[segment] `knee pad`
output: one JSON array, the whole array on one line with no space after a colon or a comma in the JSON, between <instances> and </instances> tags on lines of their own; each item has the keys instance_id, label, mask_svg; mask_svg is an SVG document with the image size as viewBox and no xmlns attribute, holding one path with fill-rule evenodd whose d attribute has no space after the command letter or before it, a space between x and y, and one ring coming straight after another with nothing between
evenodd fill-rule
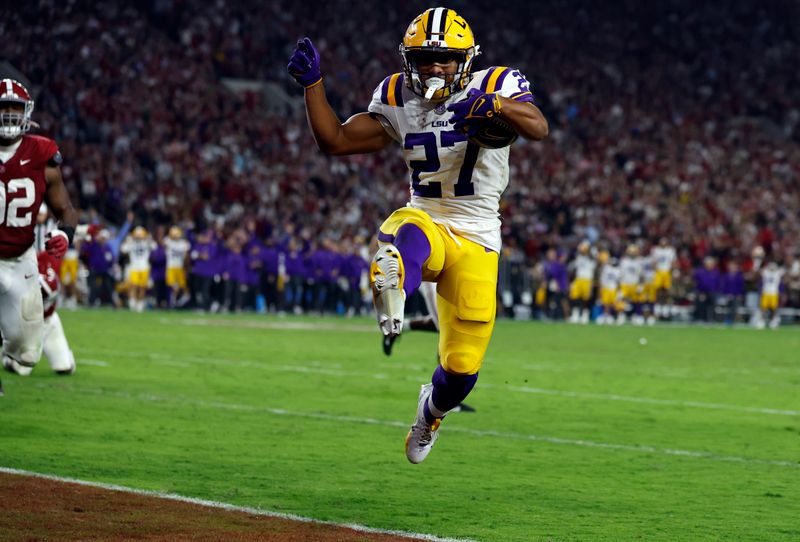
<instances>
[{"instance_id":1,"label":"knee pad","mask_svg":"<svg viewBox=\"0 0 800 542\"><path fill-rule=\"evenodd\" d=\"M473 351L464 345L454 345L453 350L447 349L441 362L442 367L449 373L457 375L471 375L477 373L481 366L483 360L478 357L477 353Z\"/></svg>"}]
</instances>

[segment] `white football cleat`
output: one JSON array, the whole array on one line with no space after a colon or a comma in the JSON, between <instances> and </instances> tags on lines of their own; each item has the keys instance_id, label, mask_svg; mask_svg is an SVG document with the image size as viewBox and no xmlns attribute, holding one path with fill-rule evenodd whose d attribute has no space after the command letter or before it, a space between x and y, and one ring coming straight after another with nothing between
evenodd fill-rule
<instances>
[{"instance_id":1,"label":"white football cleat","mask_svg":"<svg viewBox=\"0 0 800 542\"><path fill-rule=\"evenodd\" d=\"M32 367L22 365L15 360L7 356L3 356L3 366L6 371L17 374L21 376L29 376L32 371Z\"/></svg>"},{"instance_id":2,"label":"white football cleat","mask_svg":"<svg viewBox=\"0 0 800 542\"><path fill-rule=\"evenodd\" d=\"M417 412L415 421L407 435L405 443L406 455L410 462L416 464L420 463L425 459L432 448L438 437L438 430L442 419L436 419L433 424L429 424L425 418L424 407L432 393L433 389L433 384L427 384L422 386L420 391Z\"/></svg>"},{"instance_id":3,"label":"white football cleat","mask_svg":"<svg viewBox=\"0 0 800 542\"><path fill-rule=\"evenodd\" d=\"M379 325L382 332L385 336L392 336L399 335L403 329L404 312L406 295L403 289L404 275L404 267L401 255L396 247L390 243L380 247L373 258L370 268L370 282L372 287L373 299Z\"/></svg>"}]
</instances>

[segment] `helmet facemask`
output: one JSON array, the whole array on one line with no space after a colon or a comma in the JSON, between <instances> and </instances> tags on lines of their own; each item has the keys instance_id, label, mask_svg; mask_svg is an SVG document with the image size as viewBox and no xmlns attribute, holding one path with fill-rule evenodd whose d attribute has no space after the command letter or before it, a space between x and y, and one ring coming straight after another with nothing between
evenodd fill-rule
<instances>
[{"instance_id":1,"label":"helmet facemask","mask_svg":"<svg viewBox=\"0 0 800 542\"><path fill-rule=\"evenodd\" d=\"M5 99L0 102L0 139L6 139L11 140L16 138L29 131L31 124L31 116L34 106L34 101L11 100ZM8 109L8 104L13 104L17 106L13 111Z\"/></svg>"},{"instance_id":2,"label":"helmet facemask","mask_svg":"<svg viewBox=\"0 0 800 542\"><path fill-rule=\"evenodd\" d=\"M403 59L404 71L410 87L414 93L423 97L430 101L439 102L464 89L472 77L471 72L473 60L479 53L479 47L475 46L466 50L456 49L421 47L413 48L400 45L400 53ZM437 77L436 75L424 76L420 74L418 66L422 58L426 64L434 61L436 56L446 59L455 58L457 63L455 72L443 74L445 78ZM452 81L448 84L447 79L452 77Z\"/></svg>"}]
</instances>

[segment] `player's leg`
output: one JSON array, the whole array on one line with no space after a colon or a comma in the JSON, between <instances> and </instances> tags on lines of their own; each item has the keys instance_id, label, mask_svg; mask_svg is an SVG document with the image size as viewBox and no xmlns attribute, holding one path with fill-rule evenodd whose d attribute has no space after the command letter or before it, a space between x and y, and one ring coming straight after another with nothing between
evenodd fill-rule
<instances>
[{"instance_id":1,"label":"player's leg","mask_svg":"<svg viewBox=\"0 0 800 542\"><path fill-rule=\"evenodd\" d=\"M370 268L370 280L376 312L380 328L385 336L399 335L402 331L406 298L418 288L423 278L423 270L430 275L435 275L441 269L444 258L444 249L441 231L425 212L411 208L404 208L396 211L381 225L379 236L380 246L374 256Z\"/></svg>"},{"instance_id":2,"label":"player's leg","mask_svg":"<svg viewBox=\"0 0 800 542\"><path fill-rule=\"evenodd\" d=\"M411 462L418 463L425 459L437 438L439 425L446 414L463 402L475 385L485 352L488 346L495 320L498 255L462 238L458 247L453 240L447 239L447 267L439 276L437 291L437 300L440 322L440 335L439 344L440 364L434 372L431 384L423 386L419 399L416 420L406 440L406 454Z\"/></svg>"},{"instance_id":3,"label":"player's leg","mask_svg":"<svg viewBox=\"0 0 800 542\"><path fill-rule=\"evenodd\" d=\"M59 374L66 375L72 374L76 371L76 366L73 354L69 347L58 312L55 312L44 321L44 331L43 352L46 357L53 371Z\"/></svg>"},{"instance_id":4,"label":"player's leg","mask_svg":"<svg viewBox=\"0 0 800 542\"><path fill-rule=\"evenodd\" d=\"M43 304L38 279L38 268L35 254L31 248L20 260L4 260L0 266L0 328L3 338L3 365L7 370L21 374L29 374L41 357L43 326Z\"/></svg>"}]
</instances>

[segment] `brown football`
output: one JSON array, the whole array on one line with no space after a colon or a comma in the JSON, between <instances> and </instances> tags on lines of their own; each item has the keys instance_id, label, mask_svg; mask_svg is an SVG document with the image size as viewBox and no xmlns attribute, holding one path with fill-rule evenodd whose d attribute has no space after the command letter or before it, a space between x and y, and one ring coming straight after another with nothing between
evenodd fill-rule
<instances>
[{"instance_id":1,"label":"brown football","mask_svg":"<svg viewBox=\"0 0 800 542\"><path fill-rule=\"evenodd\" d=\"M513 129L509 123L504 120L497 117L487 119L471 124L475 131L474 135L468 137L469 141L481 147L497 149L511 145L518 137L518 133Z\"/></svg>"}]
</instances>

